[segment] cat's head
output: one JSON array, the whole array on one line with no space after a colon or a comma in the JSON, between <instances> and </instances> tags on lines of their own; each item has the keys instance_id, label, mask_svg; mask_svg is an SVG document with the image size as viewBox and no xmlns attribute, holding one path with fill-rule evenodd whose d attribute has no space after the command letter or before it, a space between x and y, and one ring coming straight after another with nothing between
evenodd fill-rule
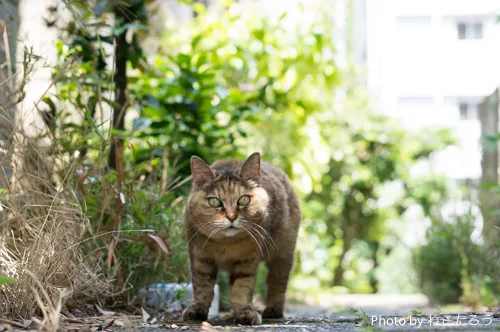
<instances>
[{"instance_id":1,"label":"cat's head","mask_svg":"<svg viewBox=\"0 0 500 332\"><path fill-rule=\"evenodd\" d=\"M258 236L263 232L261 224L268 207L269 197L265 189L260 186L260 153L253 153L244 163L233 161L219 161L210 166L201 159L195 156L191 157L191 166L193 182L191 194L188 203L193 218L194 226L198 231L213 239L218 239L249 236Z\"/></svg>"}]
</instances>

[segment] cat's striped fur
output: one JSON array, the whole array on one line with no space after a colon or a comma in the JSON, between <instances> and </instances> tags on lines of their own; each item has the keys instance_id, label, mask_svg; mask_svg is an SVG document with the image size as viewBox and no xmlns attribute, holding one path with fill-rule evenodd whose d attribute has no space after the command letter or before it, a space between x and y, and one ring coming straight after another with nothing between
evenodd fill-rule
<instances>
[{"instance_id":1,"label":"cat's striped fur","mask_svg":"<svg viewBox=\"0 0 500 332\"><path fill-rule=\"evenodd\" d=\"M194 297L192 306L186 309L183 314L183 320L206 320L209 307L213 298L213 289L218 270L228 270L230 277L232 312L234 322L241 324L261 324L261 316L252 307L252 300L259 262L263 259L268 268L266 306L262 318L277 318L283 316L286 289L293 263L297 235L301 216L298 199L285 173L272 165L260 162L260 154L254 153L245 162L234 160L221 160L209 166L200 158L192 156L191 163L193 185L185 210L185 224L189 245L189 254Z\"/></svg>"}]
</instances>

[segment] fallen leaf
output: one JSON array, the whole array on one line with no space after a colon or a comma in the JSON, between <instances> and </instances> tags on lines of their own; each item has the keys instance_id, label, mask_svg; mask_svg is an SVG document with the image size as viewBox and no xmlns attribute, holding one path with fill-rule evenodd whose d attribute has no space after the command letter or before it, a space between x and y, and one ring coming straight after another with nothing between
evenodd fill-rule
<instances>
[{"instance_id":1,"label":"fallen leaf","mask_svg":"<svg viewBox=\"0 0 500 332\"><path fill-rule=\"evenodd\" d=\"M217 332L218 330L214 328L211 324L205 321L201 324L202 331L213 332Z\"/></svg>"},{"instance_id":2,"label":"fallen leaf","mask_svg":"<svg viewBox=\"0 0 500 332\"><path fill-rule=\"evenodd\" d=\"M100 305L95 304L94 305L98 312L104 316L112 316L116 314L116 312L104 310L99 306Z\"/></svg>"},{"instance_id":3,"label":"fallen leaf","mask_svg":"<svg viewBox=\"0 0 500 332\"><path fill-rule=\"evenodd\" d=\"M23 324L25 327L26 328L27 328L31 325L33 321L31 320L25 320L24 319Z\"/></svg>"},{"instance_id":4,"label":"fallen leaf","mask_svg":"<svg viewBox=\"0 0 500 332\"><path fill-rule=\"evenodd\" d=\"M126 326L125 322L124 322L121 320L115 320L114 325L115 326L120 327L124 327Z\"/></svg>"},{"instance_id":5,"label":"fallen leaf","mask_svg":"<svg viewBox=\"0 0 500 332\"><path fill-rule=\"evenodd\" d=\"M151 316L151 315L147 313L144 309L144 308L141 307L142 315L143 322L147 323L149 319Z\"/></svg>"},{"instance_id":6,"label":"fallen leaf","mask_svg":"<svg viewBox=\"0 0 500 332\"><path fill-rule=\"evenodd\" d=\"M154 318L150 321L150 324L153 324L157 322L157 318L156 317L152 317Z\"/></svg>"},{"instance_id":7,"label":"fallen leaf","mask_svg":"<svg viewBox=\"0 0 500 332\"><path fill-rule=\"evenodd\" d=\"M114 321L116 320L113 319L111 320L109 320L105 325L104 330L114 325Z\"/></svg>"}]
</instances>

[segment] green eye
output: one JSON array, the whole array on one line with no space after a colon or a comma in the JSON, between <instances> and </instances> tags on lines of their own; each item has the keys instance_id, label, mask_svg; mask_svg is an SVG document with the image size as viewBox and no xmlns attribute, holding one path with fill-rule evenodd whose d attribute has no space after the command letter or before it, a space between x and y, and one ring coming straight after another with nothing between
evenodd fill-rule
<instances>
[{"instance_id":1,"label":"green eye","mask_svg":"<svg viewBox=\"0 0 500 332\"><path fill-rule=\"evenodd\" d=\"M244 206L248 205L250 201L250 197L247 195L243 196L241 196L238 201L238 205L243 206Z\"/></svg>"},{"instance_id":2,"label":"green eye","mask_svg":"<svg viewBox=\"0 0 500 332\"><path fill-rule=\"evenodd\" d=\"M209 197L211 198L208 198L208 204L212 207L218 207L222 206L222 202L217 198L213 197Z\"/></svg>"}]
</instances>

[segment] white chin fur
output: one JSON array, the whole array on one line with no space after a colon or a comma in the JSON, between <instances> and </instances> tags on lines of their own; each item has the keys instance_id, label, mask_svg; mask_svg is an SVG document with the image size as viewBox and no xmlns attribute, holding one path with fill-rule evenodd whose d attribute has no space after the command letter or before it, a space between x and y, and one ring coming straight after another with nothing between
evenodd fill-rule
<instances>
[{"instance_id":1,"label":"white chin fur","mask_svg":"<svg viewBox=\"0 0 500 332\"><path fill-rule=\"evenodd\" d=\"M228 228L224 230L224 235L229 236L233 236L241 232L241 230L239 229L232 228Z\"/></svg>"}]
</instances>

